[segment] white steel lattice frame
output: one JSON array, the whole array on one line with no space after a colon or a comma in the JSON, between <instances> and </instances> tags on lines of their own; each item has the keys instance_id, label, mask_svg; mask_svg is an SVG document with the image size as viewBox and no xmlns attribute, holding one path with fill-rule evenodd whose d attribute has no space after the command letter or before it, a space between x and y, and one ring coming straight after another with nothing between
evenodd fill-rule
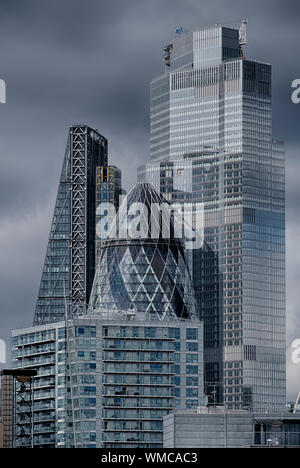
<instances>
[{"instance_id":1,"label":"white steel lattice frame","mask_svg":"<svg viewBox=\"0 0 300 468\"><path fill-rule=\"evenodd\" d=\"M70 241L71 261L71 271L70 292L72 307L72 315L82 315L86 313L87 290L87 280L86 276L87 260L87 196L88 158L86 158L88 141L88 135L87 126L71 127L70 138L70 145L71 177L70 185L71 195L71 237Z\"/></svg>"}]
</instances>

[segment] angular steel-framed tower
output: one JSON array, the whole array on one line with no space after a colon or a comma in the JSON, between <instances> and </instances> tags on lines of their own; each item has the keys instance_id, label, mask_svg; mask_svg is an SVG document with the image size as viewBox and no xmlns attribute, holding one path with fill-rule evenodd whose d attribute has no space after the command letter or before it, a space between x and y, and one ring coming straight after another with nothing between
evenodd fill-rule
<instances>
[{"instance_id":1,"label":"angular steel-framed tower","mask_svg":"<svg viewBox=\"0 0 300 468\"><path fill-rule=\"evenodd\" d=\"M35 325L60 321L65 319L66 304L71 304L71 315L81 315L85 313L89 299L95 272L96 213L96 168L100 166L107 167L107 140L96 130L84 125L77 125L70 128L54 213L38 297L34 320Z\"/></svg>"}]
</instances>

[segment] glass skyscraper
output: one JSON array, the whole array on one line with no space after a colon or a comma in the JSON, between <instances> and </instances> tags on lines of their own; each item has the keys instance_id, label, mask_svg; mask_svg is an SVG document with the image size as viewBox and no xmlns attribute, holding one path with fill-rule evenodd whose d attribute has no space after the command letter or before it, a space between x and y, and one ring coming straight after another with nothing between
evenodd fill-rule
<instances>
[{"instance_id":1,"label":"glass skyscraper","mask_svg":"<svg viewBox=\"0 0 300 468\"><path fill-rule=\"evenodd\" d=\"M96 267L98 264L102 245L109 232L110 226L114 219L114 214L118 211L121 197L126 194L122 189L122 185L121 170L115 166L98 166L96 169ZM102 232L98 232L97 226L101 221L103 214L103 209L99 209L100 205L105 205L111 204L114 208L113 213L110 213L110 219L108 219L105 227Z\"/></svg>"},{"instance_id":2,"label":"glass skyscraper","mask_svg":"<svg viewBox=\"0 0 300 468\"><path fill-rule=\"evenodd\" d=\"M111 312L121 310L127 311L135 315L142 315L147 321L154 317L156 320L171 319L187 319L191 317L197 318L195 295L182 241L174 237L174 225L170 217L170 235L166 239L163 235L162 224L157 216L157 233L150 232L152 210L154 205L162 207L161 218L167 220L168 212L166 200L154 190L150 184L143 183L135 186L124 199L116 219L118 226L126 225L126 233L115 230L114 234L109 236L102 248L99 265L96 273L94 286L91 296L90 306L97 311L106 311ZM141 203L143 207L145 219L139 220L146 228L133 238L130 237L130 228L134 214L130 214L136 204L139 209Z\"/></svg>"},{"instance_id":3,"label":"glass skyscraper","mask_svg":"<svg viewBox=\"0 0 300 468\"><path fill-rule=\"evenodd\" d=\"M207 402L204 394L203 325L196 314L196 299L182 242L174 236L174 225L171 220L170 237L164 238L161 222L167 214L168 203L148 184L138 184L130 192L121 205L116 222L124 234L124 224L132 231L134 203L147 209L143 211L145 226L137 237L119 237L121 231L112 229L102 248L87 313L57 322L13 332L12 347L13 369L37 369L37 374L33 381L33 447L124 448L163 448L163 417L176 409L194 409ZM154 235L151 224L151 207L154 203L163 205ZM16 422L21 429L26 429L27 421L22 421L18 412Z\"/></svg>"},{"instance_id":4,"label":"glass skyscraper","mask_svg":"<svg viewBox=\"0 0 300 468\"><path fill-rule=\"evenodd\" d=\"M118 168L107 165L107 140L96 130L84 125L77 125L70 128L56 202L38 296L34 320L34 326L64 320L67 307L69 316L86 314L86 306L89 300L95 272L95 267L97 260L97 249L100 241L97 237L96 226L98 221L97 210L98 205L108 200L118 206L118 199L121 188L121 173Z\"/></svg>"},{"instance_id":5,"label":"glass skyscraper","mask_svg":"<svg viewBox=\"0 0 300 468\"><path fill-rule=\"evenodd\" d=\"M204 320L205 370L206 389L211 404L224 404L233 409L250 408L256 411L284 411L286 389L285 362L285 157L282 143L274 140L272 132L272 85L270 65L245 59L242 47L244 39L237 29L217 25L194 32L177 34L173 42L164 48L165 72L151 82L151 163L138 169L138 180L149 182L171 202L204 202L204 247L199 251L193 252L193 276L200 318Z\"/></svg>"}]
</instances>

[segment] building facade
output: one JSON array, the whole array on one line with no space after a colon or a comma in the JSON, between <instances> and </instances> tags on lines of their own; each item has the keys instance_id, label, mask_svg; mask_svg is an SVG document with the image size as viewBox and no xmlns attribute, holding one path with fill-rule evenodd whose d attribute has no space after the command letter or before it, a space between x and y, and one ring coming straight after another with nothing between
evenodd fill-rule
<instances>
[{"instance_id":1,"label":"building facade","mask_svg":"<svg viewBox=\"0 0 300 468\"><path fill-rule=\"evenodd\" d=\"M96 169L96 254L96 258L95 265L98 265L102 245L109 233L110 225L112 224L115 215L119 208L122 195L126 195L122 189L121 170L114 166L98 166ZM109 209L110 205L115 208L109 214L109 218L101 230L101 220L103 216L105 208Z\"/></svg>"},{"instance_id":2,"label":"building facade","mask_svg":"<svg viewBox=\"0 0 300 468\"><path fill-rule=\"evenodd\" d=\"M138 448L163 447L163 416L176 409L194 408L205 403L203 387L203 327L201 322L188 320L168 321L136 321L121 312L95 317L88 316L75 318L69 321L35 327L13 332L13 369L37 369L37 376L33 378L33 448L79 447L84 448ZM16 423L20 429L28 423L20 418L21 413L16 412Z\"/></svg>"},{"instance_id":3,"label":"building facade","mask_svg":"<svg viewBox=\"0 0 300 468\"><path fill-rule=\"evenodd\" d=\"M114 311L123 310L148 319L152 317L163 321L165 318L184 319L191 317L197 318L197 308L188 263L186 258L184 246L181 240L175 237L174 221L169 214L169 204L150 184L142 183L136 185L125 198L112 226L113 231L103 245L90 302L90 313L101 311ZM164 234L163 226L167 227Z\"/></svg>"},{"instance_id":4,"label":"building facade","mask_svg":"<svg viewBox=\"0 0 300 468\"><path fill-rule=\"evenodd\" d=\"M274 140L272 132L272 85L270 65L244 59L242 47L246 38L235 29L215 26L178 35L172 43L165 48L165 73L151 82L151 163L139 168L137 180L149 182L172 203L204 203L204 244L202 250L193 253L193 280L198 301L199 315L204 322L205 336L205 379L209 401L214 404L225 404L230 409L250 408L256 411L272 411L283 410L285 403L285 161L282 143Z\"/></svg>"},{"instance_id":5,"label":"building facade","mask_svg":"<svg viewBox=\"0 0 300 468\"><path fill-rule=\"evenodd\" d=\"M137 184L127 196L121 206L115 221L118 225L118 231L113 229L102 247L87 314L74 316L62 321L13 332L12 349L12 362L15 369L37 369L37 374L33 381L33 447L130 448L163 448L163 417L172 411L196 408L205 403L203 367L203 325L197 316L196 300L183 244L174 235L174 227L171 221L169 238L162 237L162 220L168 212L168 203L148 184ZM156 225L155 236L150 228L150 209L153 202L162 204L161 219ZM136 225L132 210L136 204L146 217L137 223L146 225L133 238L129 234ZM22 421L18 416L15 423L22 427ZM128 230L125 236L124 223Z\"/></svg>"},{"instance_id":6,"label":"building facade","mask_svg":"<svg viewBox=\"0 0 300 468\"><path fill-rule=\"evenodd\" d=\"M33 448L33 378L37 373L35 369L24 369L20 368L16 370L6 369L1 372L1 443L0 448Z\"/></svg>"},{"instance_id":7,"label":"building facade","mask_svg":"<svg viewBox=\"0 0 300 468\"><path fill-rule=\"evenodd\" d=\"M107 166L107 140L96 131L86 126L71 126L69 133L51 229L41 281L34 320L35 325L64 320L65 314L65 300L72 301L72 313L77 314L85 313L85 309L91 291L95 269L95 233L96 203L96 166Z\"/></svg>"},{"instance_id":8,"label":"building facade","mask_svg":"<svg viewBox=\"0 0 300 468\"><path fill-rule=\"evenodd\" d=\"M250 411L224 411L224 408L214 408L199 408L197 412L176 412L165 417L164 420L164 448L180 448L185 449L192 448L196 449L205 448L300 448L300 422L299 415L280 414L255 414Z\"/></svg>"},{"instance_id":9,"label":"building facade","mask_svg":"<svg viewBox=\"0 0 300 468\"><path fill-rule=\"evenodd\" d=\"M119 169L113 166L108 166L107 160L108 144L106 139L97 131L85 125L78 125L70 128L56 202L36 306L34 325L39 325L64 320L66 311L65 303L72 304L72 309L68 312L70 316L85 314L91 291L101 242L97 235L98 212L99 204L107 202L113 203L117 210L119 197L121 190L121 173Z\"/></svg>"},{"instance_id":10,"label":"building facade","mask_svg":"<svg viewBox=\"0 0 300 468\"><path fill-rule=\"evenodd\" d=\"M1 373L1 423L2 425L1 430L2 448L13 448L13 424L14 402L14 395L13 388L14 384L12 376Z\"/></svg>"},{"instance_id":11,"label":"building facade","mask_svg":"<svg viewBox=\"0 0 300 468\"><path fill-rule=\"evenodd\" d=\"M62 324L58 323L48 324L12 332L12 366L14 370L21 369L30 370L35 369L38 373L33 379L33 448L54 448L56 444L57 415L59 414L58 408L59 406L57 388L61 378L61 367L64 363L61 357L63 350L60 349L62 345L61 336L65 337L65 330ZM19 424L21 429L23 425L25 431L27 427L27 423L23 421L20 413L15 410L15 425Z\"/></svg>"}]
</instances>

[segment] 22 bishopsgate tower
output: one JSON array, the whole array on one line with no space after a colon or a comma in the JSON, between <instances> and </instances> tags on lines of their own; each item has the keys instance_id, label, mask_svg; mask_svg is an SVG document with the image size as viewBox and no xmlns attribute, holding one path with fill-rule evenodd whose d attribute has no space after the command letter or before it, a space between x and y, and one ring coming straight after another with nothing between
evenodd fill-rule
<instances>
[{"instance_id":1,"label":"22 bishopsgate tower","mask_svg":"<svg viewBox=\"0 0 300 468\"><path fill-rule=\"evenodd\" d=\"M150 182L169 202L184 203L204 203L204 243L202 249L193 252L193 278L198 304L199 316L204 322L204 345L206 390L211 404L224 404L230 409L250 408L256 411L275 411L284 409L286 387L285 364L285 158L282 143L274 140L272 132L272 86L270 65L244 59L243 47L246 43L245 25L244 21L240 30L217 25L194 32L178 31L173 42L164 48L165 73L151 82L151 163L139 168L138 179Z\"/></svg>"}]
</instances>

